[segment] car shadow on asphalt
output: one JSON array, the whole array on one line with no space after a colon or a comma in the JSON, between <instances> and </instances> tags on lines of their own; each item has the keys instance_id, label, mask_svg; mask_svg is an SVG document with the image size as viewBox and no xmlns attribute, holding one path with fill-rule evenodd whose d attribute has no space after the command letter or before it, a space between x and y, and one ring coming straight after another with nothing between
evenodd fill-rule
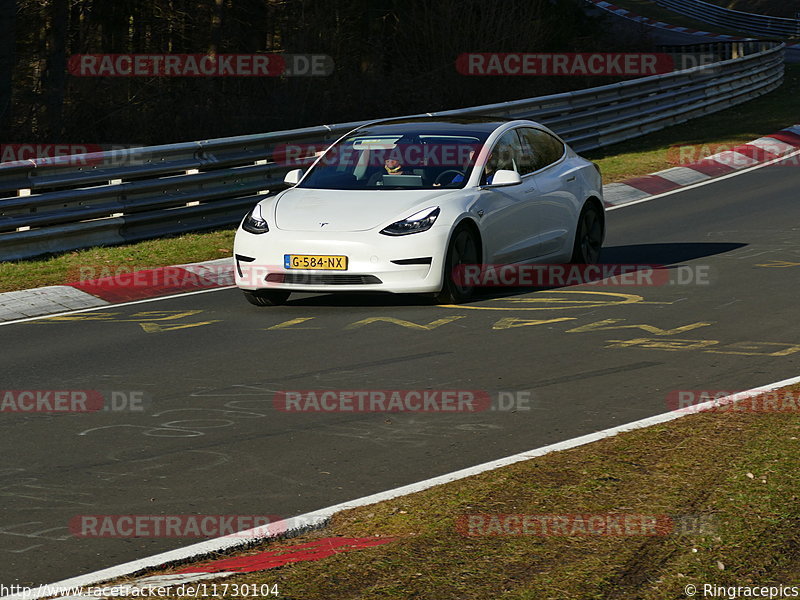
<instances>
[{"instance_id":1,"label":"car shadow on asphalt","mask_svg":"<svg viewBox=\"0 0 800 600\"><path fill-rule=\"evenodd\" d=\"M657 268L667 270L673 270L687 267L687 262L722 254L744 247L746 243L728 242L676 242L670 243L636 244L604 247L598 264L609 266L617 265L645 269ZM432 295L377 293L363 292L359 293L323 293L290 298L286 306L347 307L428 306L437 305ZM466 304L542 291L575 287L582 284L513 287L509 286L478 287L474 296Z\"/></svg>"},{"instance_id":2,"label":"car shadow on asphalt","mask_svg":"<svg viewBox=\"0 0 800 600\"><path fill-rule=\"evenodd\" d=\"M748 244L735 242L677 242L673 243L661 243L626 245L606 247L602 249L599 264L651 265L662 265L667 268L674 268L685 262L726 253L743 247Z\"/></svg>"}]
</instances>

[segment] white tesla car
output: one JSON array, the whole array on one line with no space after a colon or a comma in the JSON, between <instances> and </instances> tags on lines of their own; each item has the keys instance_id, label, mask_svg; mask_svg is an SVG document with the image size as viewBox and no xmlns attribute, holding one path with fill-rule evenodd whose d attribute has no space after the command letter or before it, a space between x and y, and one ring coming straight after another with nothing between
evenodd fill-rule
<instances>
[{"instance_id":1,"label":"white tesla car","mask_svg":"<svg viewBox=\"0 0 800 600\"><path fill-rule=\"evenodd\" d=\"M470 297L474 289L454 274L465 265L576 262L586 264L597 262L605 233L601 175L595 164L580 157L549 129L533 121L482 117L424 117L388 120L363 126L343 136L323 153L305 173L299 169L287 173L285 181L293 187L262 199L239 225L234 244L236 282L251 303L264 306L284 303L292 292L353 292L434 293L440 303L461 303Z\"/></svg>"}]
</instances>

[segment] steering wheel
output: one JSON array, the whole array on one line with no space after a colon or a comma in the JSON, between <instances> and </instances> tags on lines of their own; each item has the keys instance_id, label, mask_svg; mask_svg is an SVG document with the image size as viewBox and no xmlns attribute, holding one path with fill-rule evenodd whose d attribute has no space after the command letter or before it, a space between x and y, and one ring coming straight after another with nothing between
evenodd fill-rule
<instances>
[{"instance_id":1,"label":"steering wheel","mask_svg":"<svg viewBox=\"0 0 800 600\"><path fill-rule=\"evenodd\" d=\"M450 169L442 172L435 178L434 185L441 185L443 181L441 181L444 176L449 174L460 175L465 175L462 171L454 169Z\"/></svg>"}]
</instances>

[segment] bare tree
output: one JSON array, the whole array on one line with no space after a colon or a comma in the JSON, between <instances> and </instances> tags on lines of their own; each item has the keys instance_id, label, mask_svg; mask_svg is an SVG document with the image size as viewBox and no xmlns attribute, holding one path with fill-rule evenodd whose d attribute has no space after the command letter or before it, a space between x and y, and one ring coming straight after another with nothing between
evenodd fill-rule
<instances>
[{"instance_id":1,"label":"bare tree","mask_svg":"<svg viewBox=\"0 0 800 600\"><path fill-rule=\"evenodd\" d=\"M43 76L43 83L42 87L46 114L44 131L55 142L62 132L63 103L64 105L67 62L67 35L69 16L69 9L68 0L50 0L49 13L48 17L49 25L46 66Z\"/></svg>"},{"instance_id":2,"label":"bare tree","mask_svg":"<svg viewBox=\"0 0 800 600\"><path fill-rule=\"evenodd\" d=\"M12 96L14 69L16 53L15 45L16 41L15 30L17 7L17 0L0 0L0 131L6 140L12 121Z\"/></svg>"}]
</instances>

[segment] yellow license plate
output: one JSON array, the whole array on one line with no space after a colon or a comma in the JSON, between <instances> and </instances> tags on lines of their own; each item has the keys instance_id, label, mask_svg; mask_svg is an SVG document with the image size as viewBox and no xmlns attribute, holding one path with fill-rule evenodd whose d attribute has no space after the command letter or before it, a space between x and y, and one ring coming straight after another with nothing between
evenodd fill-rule
<instances>
[{"instance_id":1,"label":"yellow license plate","mask_svg":"<svg viewBox=\"0 0 800 600\"><path fill-rule=\"evenodd\" d=\"M294 255L288 254L284 256L284 269L291 269L316 270L347 270L347 256L317 255Z\"/></svg>"}]
</instances>

